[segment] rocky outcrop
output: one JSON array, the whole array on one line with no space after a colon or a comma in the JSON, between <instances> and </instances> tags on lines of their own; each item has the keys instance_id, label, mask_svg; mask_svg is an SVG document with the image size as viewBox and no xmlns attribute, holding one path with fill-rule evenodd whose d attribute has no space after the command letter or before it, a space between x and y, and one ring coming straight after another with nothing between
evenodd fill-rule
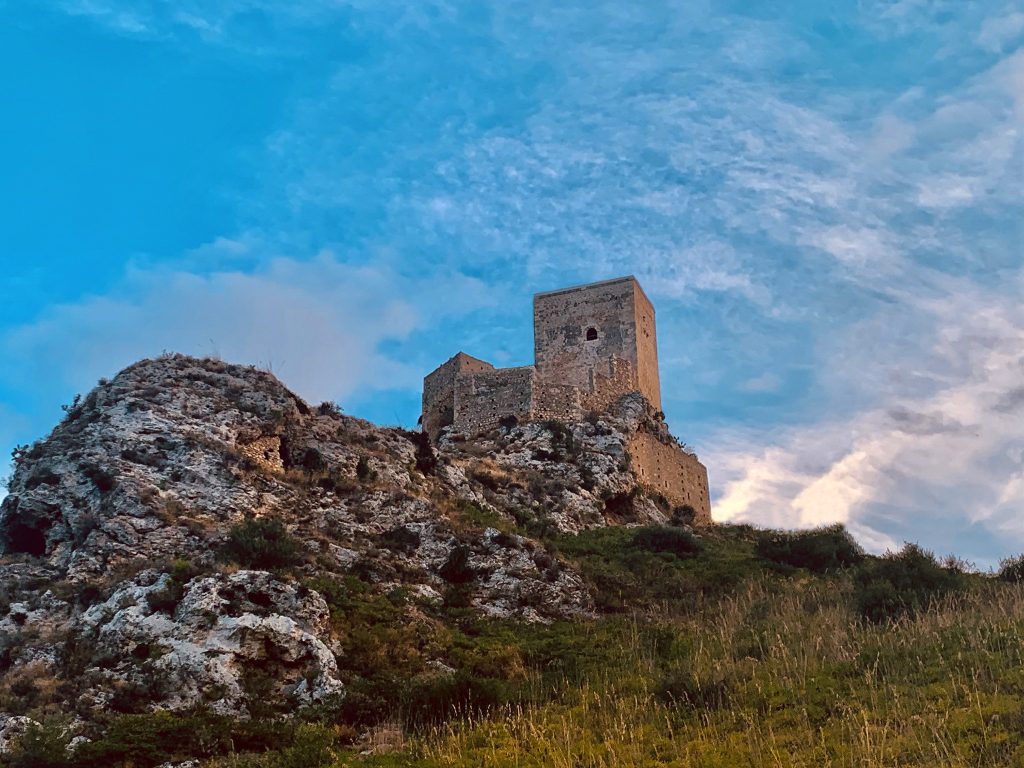
<instances>
[{"instance_id":1,"label":"rocky outcrop","mask_svg":"<svg viewBox=\"0 0 1024 768\"><path fill-rule=\"evenodd\" d=\"M54 705L85 719L105 710L185 709L199 705L241 717L270 702L293 708L345 696L345 680L337 664L340 627L318 585L355 579L384 595L400 588L410 622L454 592L481 615L543 622L592 614L592 599L580 577L541 542L549 534L622 523L665 522L674 513L663 501L638 493L626 446L636 430L665 431L642 397L628 395L610 412L577 424L541 423L502 428L471 440L443 434L436 450L418 433L382 428L341 414L334 405L309 406L265 371L208 360L171 356L138 362L67 408L67 416L48 438L16 452L16 468L0 513L0 663L6 681L27 680L45 693L5 714L5 728L24 722L13 718ZM287 563L232 556L240 528L259 520L278 520L292 548Z\"/></svg>"},{"instance_id":2,"label":"rocky outcrop","mask_svg":"<svg viewBox=\"0 0 1024 768\"><path fill-rule=\"evenodd\" d=\"M147 569L119 587L107 600L89 608L81 618L82 639L93 644L95 667L91 705L106 706L119 687L127 686L171 709L187 709L202 705L217 713L249 715L250 694L256 693L252 673L259 672L260 696L289 701L296 706L318 703L343 692L333 653L321 638L328 638L328 608L320 594L285 583L266 572L246 571L192 579L178 600L168 599L174 588L172 576Z\"/></svg>"}]
</instances>

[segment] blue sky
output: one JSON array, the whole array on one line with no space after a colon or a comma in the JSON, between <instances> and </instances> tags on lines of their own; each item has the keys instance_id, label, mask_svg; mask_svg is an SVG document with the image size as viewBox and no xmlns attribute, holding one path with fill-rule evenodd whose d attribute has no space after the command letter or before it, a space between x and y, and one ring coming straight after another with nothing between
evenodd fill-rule
<instances>
[{"instance_id":1,"label":"blue sky","mask_svg":"<svg viewBox=\"0 0 1024 768\"><path fill-rule=\"evenodd\" d=\"M0 448L37 439L61 416L59 405L138 358L173 350L265 365L309 400L337 399L348 412L384 423L415 423L421 376L459 348L503 366L531 362L530 295L537 290L633 273L657 304L666 411L673 428L709 464L717 518L792 527L842 521L876 552L910 539L988 565L1024 549L1024 139L1024 11L1017 2L904 0L845 2L536 2L348 0L43 0L30 4L1 0L0 253L4 271L0 313Z\"/></svg>"}]
</instances>

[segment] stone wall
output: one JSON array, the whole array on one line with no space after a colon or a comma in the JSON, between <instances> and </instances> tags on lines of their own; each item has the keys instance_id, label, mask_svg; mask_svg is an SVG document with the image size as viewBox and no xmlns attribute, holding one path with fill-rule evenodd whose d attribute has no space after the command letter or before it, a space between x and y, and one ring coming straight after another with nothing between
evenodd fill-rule
<instances>
[{"instance_id":1,"label":"stone wall","mask_svg":"<svg viewBox=\"0 0 1024 768\"><path fill-rule=\"evenodd\" d=\"M277 436L262 436L254 439L246 440L240 439L237 446L239 452L264 471L271 472L280 472L284 470L284 464L281 451L281 438Z\"/></svg>"},{"instance_id":2,"label":"stone wall","mask_svg":"<svg viewBox=\"0 0 1024 768\"><path fill-rule=\"evenodd\" d=\"M434 439L443 427L453 424L455 416L455 382L460 373L476 373L494 370L493 366L483 361L460 352L433 371L424 380L422 403L422 428Z\"/></svg>"},{"instance_id":3,"label":"stone wall","mask_svg":"<svg viewBox=\"0 0 1024 768\"><path fill-rule=\"evenodd\" d=\"M711 524L709 489L707 470L694 455L685 452L677 444L662 442L653 435L641 432L633 437L628 447L632 460L633 468L642 486L665 497L674 506L689 505L696 511L695 524Z\"/></svg>"},{"instance_id":4,"label":"stone wall","mask_svg":"<svg viewBox=\"0 0 1024 768\"><path fill-rule=\"evenodd\" d=\"M662 410L655 314L654 307L638 283L634 281L635 298L634 302L637 345L636 365L638 387L655 409Z\"/></svg>"},{"instance_id":5,"label":"stone wall","mask_svg":"<svg viewBox=\"0 0 1024 768\"><path fill-rule=\"evenodd\" d=\"M532 414L534 371L532 366L498 369L477 373L462 373L455 379L454 413L454 427L457 432L472 435L498 427L503 418L514 417L519 421L529 421Z\"/></svg>"},{"instance_id":6,"label":"stone wall","mask_svg":"<svg viewBox=\"0 0 1024 768\"><path fill-rule=\"evenodd\" d=\"M585 412L581 403L581 391L574 386L536 380L534 386L534 392L531 413L531 419L539 421L553 419L564 421L574 421L580 419Z\"/></svg>"},{"instance_id":7,"label":"stone wall","mask_svg":"<svg viewBox=\"0 0 1024 768\"><path fill-rule=\"evenodd\" d=\"M591 384L588 390L581 393L581 404L584 413L592 411L604 412L615 402L624 395L630 392L638 391L636 370L630 362L617 358L612 358L603 365L595 367L591 372Z\"/></svg>"}]
</instances>

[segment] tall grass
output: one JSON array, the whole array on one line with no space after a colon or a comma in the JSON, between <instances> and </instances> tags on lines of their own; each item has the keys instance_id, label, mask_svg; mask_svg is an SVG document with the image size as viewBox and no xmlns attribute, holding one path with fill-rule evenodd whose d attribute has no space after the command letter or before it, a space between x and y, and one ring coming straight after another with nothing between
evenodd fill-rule
<instances>
[{"instance_id":1,"label":"tall grass","mask_svg":"<svg viewBox=\"0 0 1024 768\"><path fill-rule=\"evenodd\" d=\"M663 632L643 631L652 617L640 617L621 638L628 650L623 663L539 706L509 706L482 719L458 719L417 737L409 748L391 755L340 757L336 765L481 767L620 768L647 766L765 767L1024 766L1024 586L986 582L936 602L915 616L877 625L855 618L851 608L851 582L842 575L825 580L756 581L707 610L656 622Z\"/></svg>"}]
</instances>

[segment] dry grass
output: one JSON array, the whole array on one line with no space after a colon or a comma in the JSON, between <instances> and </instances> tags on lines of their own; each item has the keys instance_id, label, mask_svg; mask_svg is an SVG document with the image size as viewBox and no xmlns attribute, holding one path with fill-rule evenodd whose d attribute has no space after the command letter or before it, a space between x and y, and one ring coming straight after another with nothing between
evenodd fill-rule
<instances>
[{"instance_id":1,"label":"dry grass","mask_svg":"<svg viewBox=\"0 0 1024 768\"><path fill-rule=\"evenodd\" d=\"M665 667L666 649L652 647L649 635L638 631L629 639L628 663L544 706L512 706L479 721L455 721L422 737L401 755L370 759L375 766L478 766L482 768L624 768L646 766L868 767L915 766L1024 766L1024 587L987 583L945 600L916 617L880 627L851 618L846 580L795 582L779 590L767 583L754 583L706 612L669 621L670 633L657 644L680 644L675 673ZM337 765L364 765L363 759L346 758Z\"/></svg>"}]
</instances>

